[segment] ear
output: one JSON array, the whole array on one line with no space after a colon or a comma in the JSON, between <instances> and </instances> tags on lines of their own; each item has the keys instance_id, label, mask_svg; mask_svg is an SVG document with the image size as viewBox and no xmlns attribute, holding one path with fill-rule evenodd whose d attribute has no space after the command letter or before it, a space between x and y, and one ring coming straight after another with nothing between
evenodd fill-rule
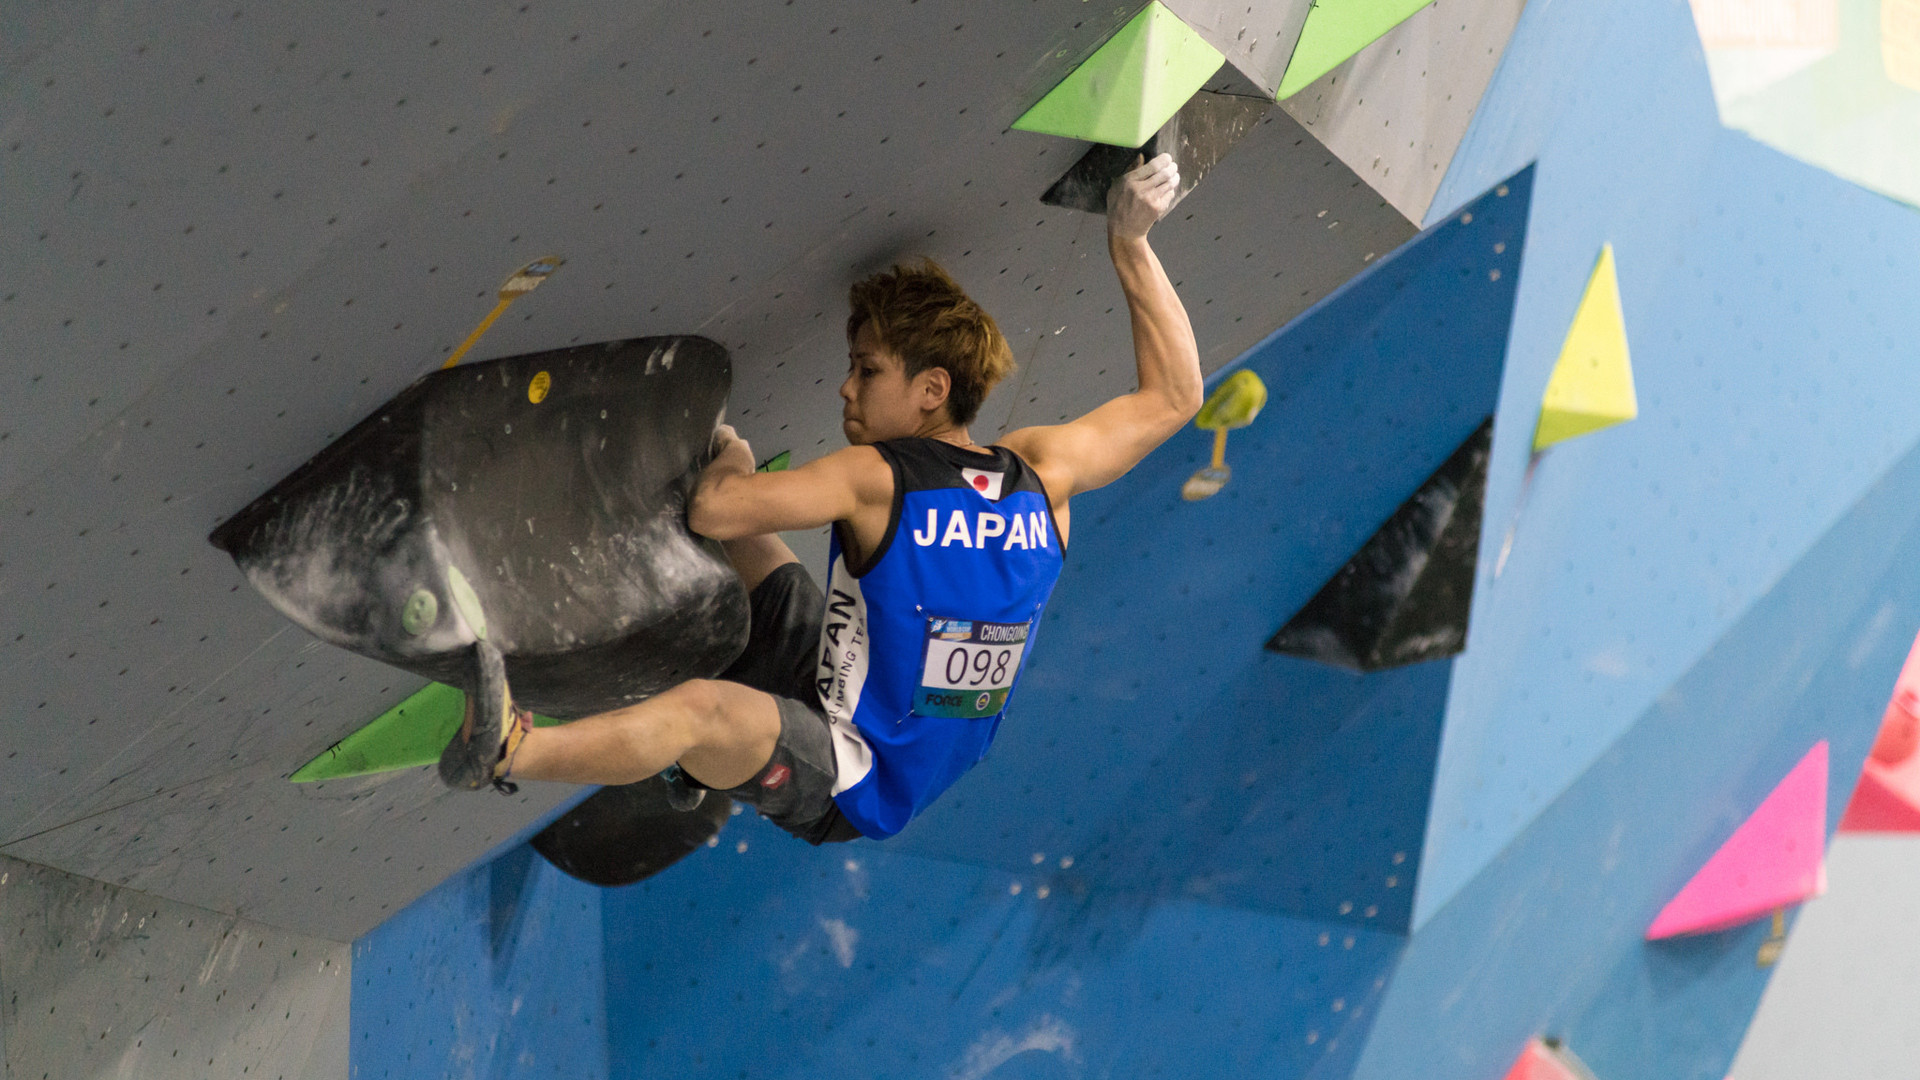
<instances>
[{"instance_id":1,"label":"ear","mask_svg":"<svg viewBox=\"0 0 1920 1080\"><path fill-rule=\"evenodd\" d=\"M930 414L938 411L945 406L952 387L950 372L938 367L930 367L915 377L913 389L919 406L923 411Z\"/></svg>"}]
</instances>

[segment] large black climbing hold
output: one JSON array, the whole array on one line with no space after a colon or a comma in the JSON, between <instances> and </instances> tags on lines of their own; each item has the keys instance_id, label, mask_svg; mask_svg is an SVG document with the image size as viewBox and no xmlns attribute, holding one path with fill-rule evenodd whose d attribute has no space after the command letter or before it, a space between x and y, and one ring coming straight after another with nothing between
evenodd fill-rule
<instances>
[{"instance_id":1,"label":"large black climbing hold","mask_svg":"<svg viewBox=\"0 0 1920 1080\"><path fill-rule=\"evenodd\" d=\"M1186 196L1262 118L1273 104L1271 100L1199 91L1144 146L1132 149L1095 144L1040 197L1045 204L1104 214L1111 182L1134 166L1137 155L1150 159L1163 152L1171 154L1181 175L1175 203Z\"/></svg>"},{"instance_id":2,"label":"large black climbing hold","mask_svg":"<svg viewBox=\"0 0 1920 1080\"><path fill-rule=\"evenodd\" d=\"M559 870L590 884L609 887L632 884L659 872L711 841L732 815L732 801L725 796L711 790L694 810L684 812L671 808L667 780L657 776L636 783L602 788L530 839L531 846Z\"/></svg>"},{"instance_id":3,"label":"large black climbing hold","mask_svg":"<svg viewBox=\"0 0 1920 1080\"><path fill-rule=\"evenodd\" d=\"M745 645L747 597L717 543L690 534L684 510L730 388L730 360L721 345L695 336L620 341L471 364L426 375L216 530L211 542L231 553L252 584L280 611L324 640L432 679L460 685L464 657L482 637L503 652L514 699L537 713L568 720L639 700L687 679L724 670Z\"/></svg>"},{"instance_id":4,"label":"large black climbing hold","mask_svg":"<svg viewBox=\"0 0 1920 1080\"><path fill-rule=\"evenodd\" d=\"M717 834L731 815L732 803L725 795L709 791L696 809L682 813L669 806L667 781L657 776L637 783L603 788L532 837L531 846L558 869L582 881L599 886L628 885L658 873L700 847Z\"/></svg>"},{"instance_id":5,"label":"large black climbing hold","mask_svg":"<svg viewBox=\"0 0 1920 1080\"><path fill-rule=\"evenodd\" d=\"M1345 566L1265 646L1271 651L1297 655L1346 668L1371 671L1456 655L1465 648L1479 541L1492 425L1490 418L1404 503Z\"/></svg>"}]
</instances>

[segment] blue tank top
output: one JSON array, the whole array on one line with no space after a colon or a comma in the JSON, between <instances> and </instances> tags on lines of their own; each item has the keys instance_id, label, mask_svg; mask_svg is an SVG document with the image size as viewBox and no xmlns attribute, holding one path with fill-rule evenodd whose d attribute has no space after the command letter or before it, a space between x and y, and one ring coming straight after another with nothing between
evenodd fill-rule
<instances>
[{"instance_id":1,"label":"blue tank top","mask_svg":"<svg viewBox=\"0 0 1920 1080\"><path fill-rule=\"evenodd\" d=\"M843 815L866 837L893 836L987 753L1037 632L1039 618L1063 565L1063 548L1043 486L1023 460L1002 446L975 453L935 440L914 438L874 444L894 473L893 507L886 533L863 565L850 566L836 526L832 539L816 688L834 731L839 775L833 795Z\"/></svg>"}]
</instances>

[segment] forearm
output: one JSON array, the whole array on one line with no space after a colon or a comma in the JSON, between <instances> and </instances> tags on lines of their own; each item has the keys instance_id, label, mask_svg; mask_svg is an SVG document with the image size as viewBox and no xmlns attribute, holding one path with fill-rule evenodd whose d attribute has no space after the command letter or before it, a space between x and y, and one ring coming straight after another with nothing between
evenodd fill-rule
<instances>
[{"instance_id":1,"label":"forearm","mask_svg":"<svg viewBox=\"0 0 1920 1080\"><path fill-rule=\"evenodd\" d=\"M730 540L746 534L738 531L736 508L741 501L739 494L729 489L753 473L750 453L744 461L734 459L740 455L722 453L701 473L691 497L688 512L689 527L696 533L715 539Z\"/></svg>"},{"instance_id":2,"label":"forearm","mask_svg":"<svg viewBox=\"0 0 1920 1080\"><path fill-rule=\"evenodd\" d=\"M1188 315L1162 265L1144 237L1131 238L1109 235L1109 249L1130 313L1140 393L1161 399L1169 409L1182 414L1182 424L1199 410L1203 391L1197 345Z\"/></svg>"}]
</instances>

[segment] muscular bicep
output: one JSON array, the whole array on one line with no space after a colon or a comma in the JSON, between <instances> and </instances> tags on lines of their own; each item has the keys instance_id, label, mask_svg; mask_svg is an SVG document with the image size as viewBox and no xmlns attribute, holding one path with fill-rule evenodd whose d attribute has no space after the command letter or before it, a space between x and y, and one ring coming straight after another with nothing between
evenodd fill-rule
<instances>
[{"instance_id":1,"label":"muscular bicep","mask_svg":"<svg viewBox=\"0 0 1920 1080\"><path fill-rule=\"evenodd\" d=\"M1135 393L1111 400L1070 423L1022 429L1001 441L1023 456L1048 480L1050 497L1061 503L1075 494L1104 486L1124 475L1183 426L1191 415L1159 395Z\"/></svg>"},{"instance_id":2,"label":"muscular bicep","mask_svg":"<svg viewBox=\"0 0 1920 1080\"><path fill-rule=\"evenodd\" d=\"M891 478L884 461L870 447L852 447L793 469L780 472L737 474L702 482L696 490L689 512L689 523L694 532L720 541L778 532L817 528L853 517L865 503L875 499L875 485Z\"/></svg>"}]
</instances>

